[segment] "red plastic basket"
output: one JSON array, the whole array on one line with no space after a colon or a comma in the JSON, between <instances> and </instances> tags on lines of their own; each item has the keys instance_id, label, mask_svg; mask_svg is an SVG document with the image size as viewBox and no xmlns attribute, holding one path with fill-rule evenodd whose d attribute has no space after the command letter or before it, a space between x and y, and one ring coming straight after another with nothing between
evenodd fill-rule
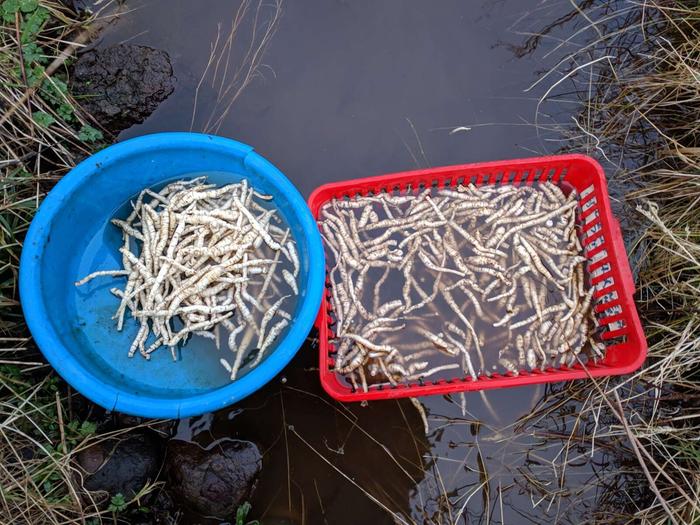
<instances>
[{"instance_id":1,"label":"red plastic basket","mask_svg":"<svg viewBox=\"0 0 700 525\"><path fill-rule=\"evenodd\" d=\"M603 331L602 338L606 345L605 358L597 363L567 367L520 371L518 375L511 373L481 375L475 380L469 377L431 381L393 386L370 386L368 392L356 391L349 385L343 383L333 369L333 333L331 323L331 302L328 282L316 323L319 330L320 377L323 387L333 398L343 401L355 401L399 398L565 381L586 378L627 374L639 368L646 357L647 345L633 299L634 283L618 223L611 211L605 175L601 167L595 160L583 155L563 155L525 159L452 166L398 173L323 185L312 193L307 201L316 219L322 205L329 200L385 191L417 192L431 186L439 188L472 183L476 185L493 184L521 185L547 181L557 183L566 182L576 188L579 194L579 215L583 225L582 240L595 300L594 311Z\"/></svg>"}]
</instances>

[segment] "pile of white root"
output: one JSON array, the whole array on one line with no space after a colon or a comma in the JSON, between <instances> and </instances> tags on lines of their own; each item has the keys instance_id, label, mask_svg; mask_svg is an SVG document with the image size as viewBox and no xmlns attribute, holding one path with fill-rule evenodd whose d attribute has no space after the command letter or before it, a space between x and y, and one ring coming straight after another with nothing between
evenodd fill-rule
<instances>
[{"instance_id":1,"label":"pile of white root","mask_svg":"<svg viewBox=\"0 0 700 525\"><path fill-rule=\"evenodd\" d=\"M571 365L584 355L594 360L603 356L605 346L595 337L597 323L591 310L593 289L588 285L576 223L577 194L573 190L567 197L556 184L544 183L528 186L487 186L461 185L453 188L424 190L418 194L383 193L329 201L321 210L320 221L329 261L335 340L333 357L337 373L344 374L355 387L367 391L368 386L449 377L478 376L499 368L517 374L519 370Z\"/></svg>"},{"instance_id":2,"label":"pile of white root","mask_svg":"<svg viewBox=\"0 0 700 525\"><path fill-rule=\"evenodd\" d=\"M110 289L121 301L114 317L119 331L123 329L127 309L140 327L127 354L131 357L138 351L146 360L162 345L170 348L173 359L177 359L176 348L185 344L192 334L214 339L219 349L222 336L233 354L230 358L219 359L234 381L244 363L250 361L251 368L257 365L291 320L286 303L293 308L298 286L299 261L294 241L275 209L263 204L273 199L253 190L246 181L217 187L200 177L171 183L158 192L147 189L140 193L129 216L125 220L115 219L111 222L123 232L123 245L120 249L123 269L111 271L97 271L75 283L80 286L99 276L123 276L127 278L124 288Z\"/></svg>"}]
</instances>

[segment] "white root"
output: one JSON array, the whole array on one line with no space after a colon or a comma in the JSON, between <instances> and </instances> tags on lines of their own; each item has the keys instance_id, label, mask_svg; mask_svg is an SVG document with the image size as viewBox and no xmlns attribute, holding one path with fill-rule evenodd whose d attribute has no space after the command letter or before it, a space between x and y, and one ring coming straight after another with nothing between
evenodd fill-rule
<instances>
[{"instance_id":1,"label":"white root","mask_svg":"<svg viewBox=\"0 0 700 525\"><path fill-rule=\"evenodd\" d=\"M414 397L410 397L411 402L418 412L421 419L423 423L425 435L428 435L430 430L428 419L424 408L419 399Z\"/></svg>"},{"instance_id":2,"label":"white root","mask_svg":"<svg viewBox=\"0 0 700 525\"><path fill-rule=\"evenodd\" d=\"M287 253L293 265L294 270L293 271L293 275L295 278L298 276L300 268L300 264L298 256L295 245L295 243L291 240L285 245L287 249Z\"/></svg>"},{"instance_id":3,"label":"white root","mask_svg":"<svg viewBox=\"0 0 700 525\"><path fill-rule=\"evenodd\" d=\"M195 335L214 340L218 349L222 327L230 350L236 355L232 363L224 358L219 359L222 366L234 380L244 360L254 349L252 338L258 333L258 354L252 366L256 365L292 319L282 307L298 295L297 277L301 268L296 246L287 229L281 228L280 213L268 203L274 198L253 191L246 180L220 187L207 183L204 177L174 182L157 192L149 189L143 190L132 204L132 210L126 219L114 219L110 222L122 231L123 244L120 248L123 269L96 271L77 281L75 286L81 286L97 277L127 277L124 287L109 290L121 300L115 315L118 330L122 331L127 311L141 325L128 350L129 358L138 351L147 359L161 346L169 346L173 360L177 358L176 347ZM286 282L292 290L267 309L266 290L275 288L275 275ZM242 341L237 345L237 336L247 328ZM269 331L267 327L276 318L280 318ZM234 315L237 323L230 322Z\"/></svg>"},{"instance_id":4,"label":"white root","mask_svg":"<svg viewBox=\"0 0 700 525\"><path fill-rule=\"evenodd\" d=\"M104 276L125 276L130 275L131 272L128 270L108 270L106 271L97 271L92 273L78 281L75 282L75 286L81 286L85 284L93 279L97 277Z\"/></svg>"},{"instance_id":5,"label":"white root","mask_svg":"<svg viewBox=\"0 0 700 525\"><path fill-rule=\"evenodd\" d=\"M263 344L260 348L254 364L258 364L262 359L266 351L277 338L285 328L289 325L289 321L282 319L274 326L272 328L268 334Z\"/></svg>"},{"instance_id":6,"label":"white root","mask_svg":"<svg viewBox=\"0 0 700 525\"><path fill-rule=\"evenodd\" d=\"M416 193L382 192L376 195L331 201L321 208L319 223L328 252L331 301L337 324L333 327L339 350L334 357L335 371L345 375L357 390L366 390L374 385L392 385L440 374L452 379L455 369L475 380L495 364L512 373L548 365L549 354L568 364L584 347L588 356L599 359L605 347L593 338L594 317L589 315L593 292L584 279L585 260L576 231L576 195L565 196L553 183L540 183L530 186L460 186L438 190L428 188ZM281 274L288 285L293 273Z\"/></svg>"},{"instance_id":7,"label":"white root","mask_svg":"<svg viewBox=\"0 0 700 525\"><path fill-rule=\"evenodd\" d=\"M291 289L294 295L298 295L298 289L295 277L292 273L285 269L282 270L282 275L285 281Z\"/></svg>"}]
</instances>

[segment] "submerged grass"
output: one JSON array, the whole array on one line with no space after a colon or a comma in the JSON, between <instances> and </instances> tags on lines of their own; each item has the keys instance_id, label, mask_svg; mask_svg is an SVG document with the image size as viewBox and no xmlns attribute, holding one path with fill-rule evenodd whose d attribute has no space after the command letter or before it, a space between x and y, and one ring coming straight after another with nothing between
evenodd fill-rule
<instances>
[{"instance_id":1,"label":"submerged grass","mask_svg":"<svg viewBox=\"0 0 700 525\"><path fill-rule=\"evenodd\" d=\"M587 22L576 32L590 31L596 37L578 48L545 76L558 90L548 89L541 101L577 93L585 106L568 138L567 149L586 150L604 163L614 187L630 190L622 199L635 230L627 235L637 278L637 302L649 344L649 357L642 370L630 378L578 383L554 393L548 407L580 403L576 421L590 424L587 434L592 455L593 446L615 445L619 472L614 479L599 483L598 508L592 519L597 522L628 523L696 523L700 522L700 285L700 9L696 2L671 1L667 2L607 2L581 5L576 15ZM570 424L556 468L566 469L572 443L581 443L580 426ZM537 410L525 425L543 414ZM530 50L536 45L529 41L522 49ZM548 38L546 33L531 38Z\"/></svg>"}]
</instances>

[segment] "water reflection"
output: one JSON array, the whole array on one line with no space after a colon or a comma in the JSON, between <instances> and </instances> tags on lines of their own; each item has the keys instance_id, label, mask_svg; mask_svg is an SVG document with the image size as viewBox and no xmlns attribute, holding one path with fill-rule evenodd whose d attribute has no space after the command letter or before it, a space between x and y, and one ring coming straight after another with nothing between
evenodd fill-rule
<instances>
[{"instance_id":1,"label":"water reflection","mask_svg":"<svg viewBox=\"0 0 700 525\"><path fill-rule=\"evenodd\" d=\"M222 437L231 437L255 441L263 453L263 472L252 503L256 512L268 518L291 519L300 523L387 523L387 509L405 518L411 514L411 494L425 474L425 458L429 456L430 444L423 432L422 422L413 405L407 400L373 403L367 406L357 404L345 405L332 401L320 388L313 365L314 350L309 344L301 355L272 384L228 410L180 421L176 437L193 440L205 446ZM368 505L368 494L377 501Z\"/></svg>"},{"instance_id":2,"label":"water reflection","mask_svg":"<svg viewBox=\"0 0 700 525\"><path fill-rule=\"evenodd\" d=\"M603 441L591 455L589 422L578 421L577 400L561 406L558 397L551 397L551 387L536 386L451 396L422 398L431 430L425 436L420 415L408 400L343 405L330 400L318 385L313 346L308 342L302 353L270 385L230 409L179 422L177 438L194 440L205 447L223 436L255 441L263 452L263 472L252 502L256 515L268 519L285 519L297 523L541 523L543 519L576 524L596 502L598 494L587 492L590 480L614 474L608 468L613 451Z\"/></svg>"}]
</instances>

